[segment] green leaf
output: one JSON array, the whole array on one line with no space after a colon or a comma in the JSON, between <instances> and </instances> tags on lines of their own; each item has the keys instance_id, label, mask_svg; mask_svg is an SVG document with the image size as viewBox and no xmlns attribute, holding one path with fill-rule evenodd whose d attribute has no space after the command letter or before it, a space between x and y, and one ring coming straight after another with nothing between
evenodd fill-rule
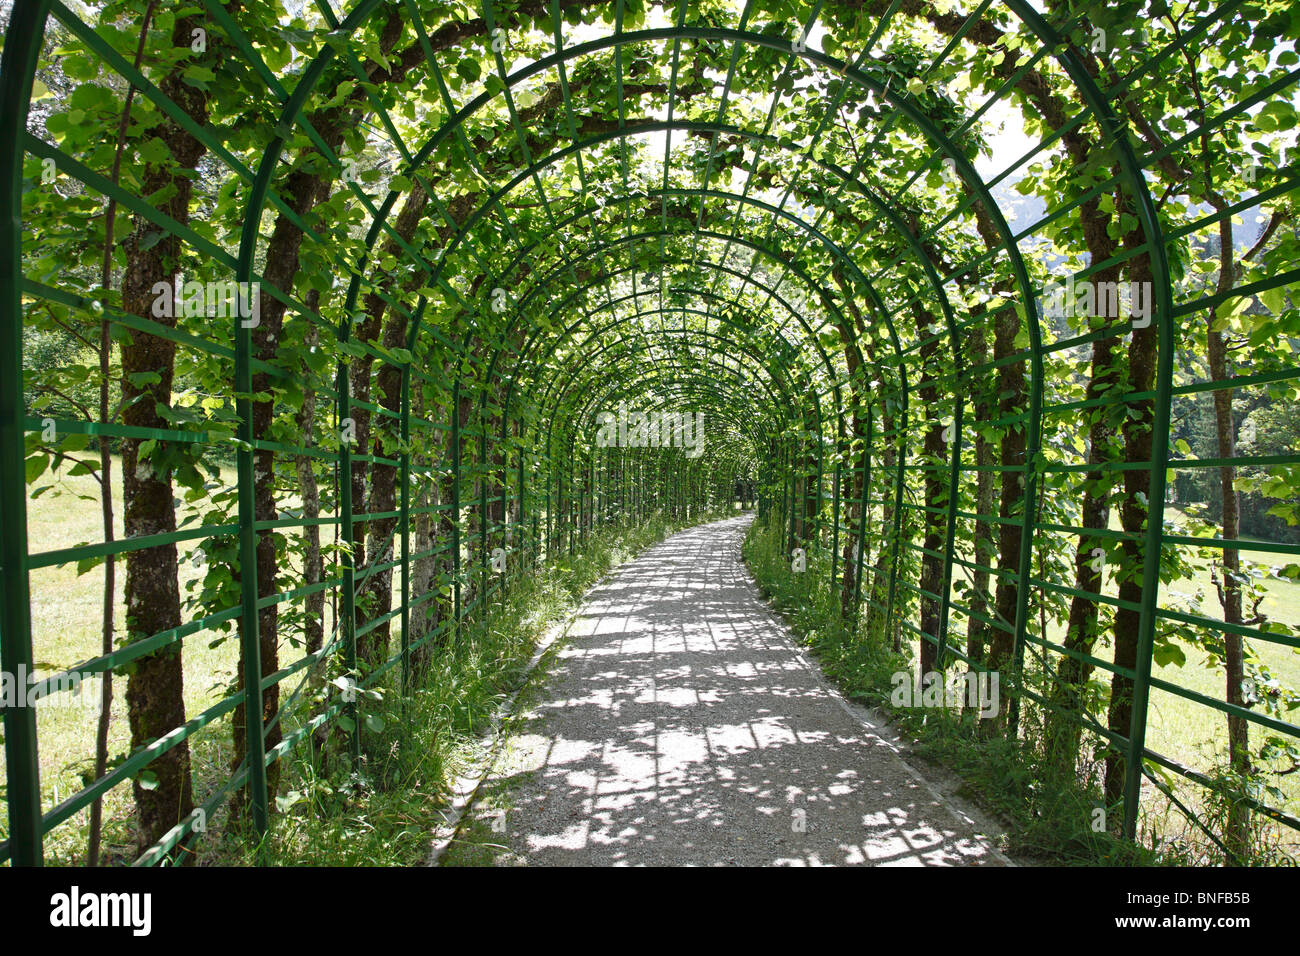
<instances>
[{"instance_id":1,"label":"green leaf","mask_svg":"<svg viewBox=\"0 0 1300 956\"><path fill-rule=\"evenodd\" d=\"M26 481L30 483L34 482L39 476L45 472L49 465L50 461L50 456L43 454L38 454L27 458L25 463Z\"/></svg>"},{"instance_id":2,"label":"green leaf","mask_svg":"<svg viewBox=\"0 0 1300 956\"><path fill-rule=\"evenodd\" d=\"M1153 649L1153 659L1157 665L1163 667L1171 664L1180 667L1186 663L1186 655L1178 645L1169 641L1164 641L1157 644Z\"/></svg>"},{"instance_id":3,"label":"green leaf","mask_svg":"<svg viewBox=\"0 0 1300 956\"><path fill-rule=\"evenodd\" d=\"M83 450L89 445L91 435L84 433L71 433L66 436L62 442L61 449L64 453L70 453Z\"/></svg>"},{"instance_id":4,"label":"green leaf","mask_svg":"<svg viewBox=\"0 0 1300 956\"><path fill-rule=\"evenodd\" d=\"M65 75L70 79L78 81L85 81L93 79L98 75L99 71L97 64L88 57L73 54L62 57L59 61L59 65Z\"/></svg>"},{"instance_id":5,"label":"green leaf","mask_svg":"<svg viewBox=\"0 0 1300 956\"><path fill-rule=\"evenodd\" d=\"M1286 300L1285 293L1283 288L1278 287L1261 291L1258 294L1261 301L1268 310L1275 316L1280 316L1284 310Z\"/></svg>"},{"instance_id":6,"label":"green leaf","mask_svg":"<svg viewBox=\"0 0 1300 956\"><path fill-rule=\"evenodd\" d=\"M462 57L457 64L456 69L457 73L464 79L469 82L476 82L481 75L481 67L477 60L471 57Z\"/></svg>"}]
</instances>

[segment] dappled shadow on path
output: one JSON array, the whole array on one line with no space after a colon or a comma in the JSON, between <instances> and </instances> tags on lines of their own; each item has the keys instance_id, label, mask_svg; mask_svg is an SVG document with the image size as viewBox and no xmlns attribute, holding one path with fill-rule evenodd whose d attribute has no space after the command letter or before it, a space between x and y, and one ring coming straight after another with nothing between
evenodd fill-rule
<instances>
[{"instance_id":1,"label":"dappled shadow on path","mask_svg":"<svg viewBox=\"0 0 1300 956\"><path fill-rule=\"evenodd\" d=\"M565 648L560 652L527 724L513 738L500 774L507 786L509 808L502 821L505 840L527 863L585 865L640 864L757 864L982 865L1001 861L971 823L950 810L871 729L849 714L804 663L759 597L740 560L739 546L748 518L735 518L680 533L644 554L591 594Z\"/></svg>"}]
</instances>

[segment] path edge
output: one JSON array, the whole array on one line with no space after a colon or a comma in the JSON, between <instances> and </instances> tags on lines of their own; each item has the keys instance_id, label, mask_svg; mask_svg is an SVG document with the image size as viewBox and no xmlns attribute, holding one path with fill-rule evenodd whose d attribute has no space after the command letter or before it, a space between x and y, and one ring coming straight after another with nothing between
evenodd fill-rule
<instances>
[{"instance_id":1,"label":"path edge","mask_svg":"<svg viewBox=\"0 0 1300 956\"><path fill-rule=\"evenodd\" d=\"M679 530L644 548L607 572L587 589L564 618L554 623L540 638L517 686L506 701L499 706L490 719L489 728L482 736L491 740L486 756L474 764L470 770L456 778L451 787L453 798L449 805L439 809L447 814L441 824L436 827L423 867L437 867L458 834L467 814L496 765L503 745L508 735L506 729L509 719L514 715L518 698L529 683L541 660L568 636L581 611L585 609L593 592L606 585L620 574L625 567L678 534L714 522L705 522Z\"/></svg>"},{"instance_id":2,"label":"path edge","mask_svg":"<svg viewBox=\"0 0 1300 956\"><path fill-rule=\"evenodd\" d=\"M983 811L963 808L939 789L906 758L910 751L901 735L885 716L866 706L850 701L828 676L817 661L808 654L806 647L799 642L789 624L764 595L745 559L743 551L744 532L738 546L739 565L743 568L747 586L753 591L757 601L783 639L794 651L801 664L846 714L865 729L869 736L890 751L916 780L939 804L972 829L999 863L1008 867L1022 866L1002 852L988 832L991 828L972 818L971 811L986 816Z\"/></svg>"}]
</instances>

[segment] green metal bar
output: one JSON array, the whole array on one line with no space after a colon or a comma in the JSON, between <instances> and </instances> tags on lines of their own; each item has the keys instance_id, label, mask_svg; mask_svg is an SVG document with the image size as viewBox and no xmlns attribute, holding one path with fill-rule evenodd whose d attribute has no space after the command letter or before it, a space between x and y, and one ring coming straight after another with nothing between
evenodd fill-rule
<instances>
[{"instance_id":1,"label":"green metal bar","mask_svg":"<svg viewBox=\"0 0 1300 956\"><path fill-rule=\"evenodd\" d=\"M862 468L863 478L858 537L858 553L855 559L855 590L853 628L857 628L861 611L863 582L865 577L864 567L868 557L866 538L869 517L872 457L873 422L874 416L872 407L868 406L867 411L866 432L863 449L863 461Z\"/></svg>"},{"instance_id":2,"label":"green metal bar","mask_svg":"<svg viewBox=\"0 0 1300 956\"><path fill-rule=\"evenodd\" d=\"M489 569L490 554L488 501L487 486L491 472L488 467L486 430L488 426L485 409L486 395L489 387L485 384L482 388L484 404L479 405L480 422L479 449L479 463L480 473L478 479L480 493L479 510L480 553L478 564L480 569L480 592L484 598L480 605L480 614L485 621L488 615L488 603L487 598L490 580Z\"/></svg>"},{"instance_id":3,"label":"green metal bar","mask_svg":"<svg viewBox=\"0 0 1300 956\"><path fill-rule=\"evenodd\" d=\"M1008 4L1045 44L1059 50L1057 57L1110 139L1137 207L1138 218L1152 250L1150 256L1156 300L1153 319L1159 335L1156 377L1157 397L1153 414L1151 470L1148 497L1152 513L1148 520L1144 553L1142 610L1140 615L1136 678L1134 682L1129 753L1125 768L1123 835L1130 840L1135 838L1145 742L1155 623L1160 581L1162 519L1169 441L1174 338L1172 323L1174 319L1171 278L1158 217L1127 132L1071 46L1062 43L1060 37L1025 0L1008 0ZM1027 592L1028 565L1023 561L1020 576L1021 590ZM1026 501L1026 537L1030 536L1028 495ZM1036 402L1031 409L1037 428L1038 406ZM1035 469L1025 478L1028 486Z\"/></svg>"},{"instance_id":4,"label":"green metal bar","mask_svg":"<svg viewBox=\"0 0 1300 956\"><path fill-rule=\"evenodd\" d=\"M461 588L461 550L460 531L462 515L460 487L461 475L460 393L460 377L455 380L450 406L452 419L451 428L452 464L452 502L453 512L452 533L453 581L453 598L454 618L457 622L462 618L463 612Z\"/></svg>"},{"instance_id":5,"label":"green metal bar","mask_svg":"<svg viewBox=\"0 0 1300 956\"><path fill-rule=\"evenodd\" d=\"M836 593L838 583L839 541L840 519L841 477L842 465L837 454L833 476L833 491L831 548L832 552L830 588L832 594Z\"/></svg>"},{"instance_id":6,"label":"green metal bar","mask_svg":"<svg viewBox=\"0 0 1300 956\"><path fill-rule=\"evenodd\" d=\"M251 331L237 316L234 321L236 413L239 419L238 436L241 443L237 452L237 507L239 530L240 634L245 703L246 751L249 763L248 789L253 828L260 835L268 830L268 798L265 768L265 743L261 694L262 671L258 599L259 595L257 564L258 533L256 529L253 442L255 438L252 411Z\"/></svg>"},{"instance_id":7,"label":"green metal bar","mask_svg":"<svg viewBox=\"0 0 1300 956\"><path fill-rule=\"evenodd\" d=\"M5 357L0 388L0 659L15 681L15 702L3 708L7 783L6 796L11 847L10 856L14 866L40 866L43 861L39 768L36 712L17 676L33 670L30 607L30 585L27 563L26 479L25 474L22 277L22 207L23 153L15 149L0 151L0 339ZM26 127L36 67L44 38L48 2L35 0L14 5L0 63L0 116L5 116L10 136Z\"/></svg>"},{"instance_id":8,"label":"green metal bar","mask_svg":"<svg viewBox=\"0 0 1300 956\"><path fill-rule=\"evenodd\" d=\"M411 467L410 440L410 377L409 364L402 367L401 390L401 406L402 418L400 427L401 453L399 475L400 488L399 511L399 522L401 542L401 569L400 573L402 688L403 695L409 695L411 691L410 604L411 600L410 585L410 489Z\"/></svg>"}]
</instances>

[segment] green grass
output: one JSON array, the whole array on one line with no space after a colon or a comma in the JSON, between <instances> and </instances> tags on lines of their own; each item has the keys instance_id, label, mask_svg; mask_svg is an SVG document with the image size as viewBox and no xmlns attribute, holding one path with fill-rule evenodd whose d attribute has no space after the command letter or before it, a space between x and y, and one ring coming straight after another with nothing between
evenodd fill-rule
<instances>
[{"instance_id":1,"label":"green grass","mask_svg":"<svg viewBox=\"0 0 1300 956\"><path fill-rule=\"evenodd\" d=\"M1227 727L1225 714L1198 702L1155 687L1151 693L1146 746L1195 770L1211 773L1225 764ZM1177 643L1185 659L1155 664L1152 675L1176 686L1222 701L1227 693L1223 663L1197 644L1182 640ZM1160 608L1196 613L1213 621L1223 616L1212 578L1210 558L1185 548L1181 552L1193 567L1192 576L1161 585ZM1260 586L1266 593L1259 609L1272 621L1284 623L1300 634L1300 582L1271 577L1259 577ZM1300 689L1300 650L1264 641L1247 640L1248 647L1286 688ZM1268 801L1293 815L1300 816L1300 775L1274 776L1271 781L1282 793ZM1262 571L1278 561L1278 556L1242 550L1243 569ZM1199 787L1180 786L1180 797L1200 806L1205 792ZM1188 516L1172 505L1165 510L1165 521L1184 526ZM1249 725L1250 745L1257 753L1266 733L1258 725ZM1049 624L1048 639L1059 643L1065 633L1062 624ZM1291 844L1293 853L1300 848L1294 831L1274 833ZM1108 641L1098 656L1105 660L1111 655ZM1283 718L1295 723L1300 712L1292 711ZM1115 584L1107 577L1107 593L1115 594ZM1111 528L1119 529L1118 518L1112 514Z\"/></svg>"},{"instance_id":2,"label":"green grass","mask_svg":"<svg viewBox=\"0 0 1300 956\"><path fill-rule=\"evenodd\" d=\"M488 621L468 620L434 659L430 674L409 700L402 700L389 680L382 704L366 710L383 721L383 730L366 735L366 759L358 769L336 759L328 774L313 760L310 748L299 748L290 759L284 787L286 802L260 852L238 837L228 838L203 857L206 861L224 864L319 865L419 865L427 859L432 833L447 806L449 782L468 769L480 766L490 741L484 736L493 714L522 683L526 666L542 636L579 606L585 592L612 569L684 525L654 517L638 528L610 527L595 533L580 551L519 579L501 602L493 606ZM452 856L461 862L485 861L492 832L480 833L469 819L470 836L458 835L469 856Z\"/></svg>"},{"instance_id":3,"label":"green grass","mask_svg":"<svg viewBox=\"0 0 1300 956\"><path fill-rule=\"evenodd\" d=\"M104 582L102 565L79 575L75 564L38 569L31 573L33 656L42 677L101 655L101 621ZM86 785L86 775L93 777L97 709L71 704L67 694L42 699L37 708L42 803L45 811ZM33 553L103 541L98 481L91 475L63 476L55 482L55 488L28 502L28 542ZM184 663L186 713L195 714L221 700L234 677L238 658L237 642L229 639L214 649L208 646L211 635L197 635L186 641ZM229 722L222 720L202 730L191 739L196 795L225 778L229 752ZM129 786L119 785L104 797L104 847L106 861L127 862L135 853L129 822L133 806ZM90 811L82 810L46 836L45 853L50 863L83 864ZM126 753L130 739L124 704L126 677L116 675L109 738L109 757ZM124 567L119 560L116 575L115 640L120 641L124 632ZM112 468L115 506L115 536L122 537L121 459L114 455ZM204 573L188 561L182 549L180 569L182 601L187 583ZM100 699L100 678L83 682L81 694L86 704ZM222 470L222 481L234 483L233 469ZM4 774L4 755L0 751L0 780ZM180 520L193 512L182 505Z\"/></svg>"},{"instance_id":4,"label":"green grass","mask_svg":"<svg viewBox=\"0 0 1300 956\"><path fill-rule=\"evenodd\" d=\"M1226 765L1227 719L1223 713L1199 702L1159 688L1151 688L1146 747L1196 771L1212 776ZM1178 638L1176 644L1183 657L1153 664L1153 676L1175 686L1221 701L1227 693L1223 662L1199 644ZM1211 574L1211 557L1219 552L1202 555L1183 547L1179 552L1191 567L1191 575L1160 586L1160 608L1198 614L1212 621L1223 616ZM1300 583L1266 574L1270 565L1286 562L1281 556L1242 549L1242 569L1253 569L1264 597L1258 608L1271 621L1288 625L1294 633L1300 633ZM1248 649L1292 692L1300 688L1300 650L1261 640L1247 640ZM1300 772L1287 775L1269 774L1268 783L1278 791L1266 797L1268 803L1294 816L1300 816ZM1158 838L1204 844L1204 836L1179 813L1164 814L1164 809L1149 822ZM1277 845L1286 854L1300 857L1300 833L1261 819L1260 841ZM1206 801L1206 790L1172 773L1163 777L1165 785L1174 787L1179 799L1199 812L1216 812ZM956 606L967 602L969 596L953 589L952 633L963 633L967 622ZM1257 755L1266 737L1277 735L1252 723L1249 727L1250 746ZM1055 644L1064 642L1065 622L1049 618L1045 637ZM1160 808L1167 800L1148 782L1144 782L1143 802ZM1189 518L1181 509L1171 506L1165 509L1165 521L1185 528ZM1106 631L1094 656L1107 660L1114 652ZM1106 564L1104 594L1117 594L1110 562ZM1107 694L1110 674L1098 672L1093 677ZM1300 711L1283 711L1282 718L1294 724L1300 719ZM1287 759L1268 762L1277 771L1291 766ZM1031 606L1030 632L1037 633L1038 617ZM1118 515L1111 513L1110 530L1120 530ZM917 640L910 641L911 660L918 658Z\"/></svg>"},{"instance_id":5,"label":"green grass","mask_svg":"<svg viewBox=\"0 0 1300 956\"><path fill-rule=\"evenodd\" d=\"M511 714L501 729L502 744L472 803L466 811L439 862L442 867L481 867L524 864L518 847L512 846L508 827L504 826L513 807L512 791L537 773L536 769L522 770L514 767L519 733L525 732L535 718L530 713L535 703L542 698L549 670L563 642L558 640L541 659L521 690Z\"/></svg>"},{"instance_id":6,"label":"green grass","mask_svg":"<svg viewBox=\"0 0 1300 956\"><path fill-rule=\"evenodd\" d=\"M536 638L607 569L669 531L661 518L635 531L606 529L593 536L582 553L547 568L537 579L522 579L487 627L463 626L459 639L435 660L428 684L403 705L395 699L396 667L387 673L387 700L373 713L386 721L384 732L367 735L368 763L361 770L321 775L309 759L311 748L301 744L288 760L282 796L289 796L268 847L270 857L281 862L412 862L420 855L411 848L428 837L431 807L441 795L445 780L474 752L477 731L526 661ZM102 565L79 575L74 564L36 570L31 575L33 652L41 676L64 670L101 654ZM46 811L93 780L96 720L100 680L85 681L76 707L65 693L44 699L37 708L42 807ZM28 503L28 547L33 554L103 540L98 481L92 476L59 477L48 472L42 483L55 476L54 488ZM204 632L187 637L184 647L185 707L192 717L230 693L238 664L238 643L233 637ZM204 727L190 738L196 802L201 802L226 782L233 752L229 716ZM135 857L131 787L124 782L104 795L104 863L128 863ZM84 863L90 811L84 808L45 836L46 861L77 866ZM209 832L198 848L204 861L253 862L247 838L227 827L223 813L209 823ZM126 677L115 676L109 740L110 760L128 753L129 735L124 700ZM179 555L182 602L204 570L194 565L183 543ZM115 640L122 640L124 567L118 562L115 599ZM121 537L121 460L113 457L116 536ZM298 658L286 626L281 635L282 664ZM180 505L180 522L207 504ZM325 609L325 634L333 633L329 601ZM234 470L225 468L220 481L233 485ZM299 715L285 716L285 730L292 730ZM0 781L4 775L4 754L0 748ZM310 825L303 815L312 806ZM0 837L8 823L0 818Z\"/></svg>"},{"instance_id":7,"label":"green grass","mask_svg":"<svg viewBox=\"0 0 1300 956\"><path fill-rule=\"evenodd\" d=\"M1226 716L1217 710L1161 689L1152 689L1147 746L1199 771L1212 772L1226 763ZM1227 692L1223 664L1199 645L1181 642L1186 662L1154 667L1153 675L1175 685L1221 701ZM1162 587L1160 607L1188 611L1190 605L1210 620L1223 616L1211 574L1211 559L1183 550L1195 568L1191 577ZM1262 576L1256 578L1265 595L1258 609L1272 622L1283 623L1300 635L1300 583L1288 579ZM1300 650L1265 641L1247 639L1247 652L1256 656L1285 688L1300 690ZM1268 782L1279 791L1266 798L1269 803L1295 816L1300 816L1300 774L1270 775ZM1281 556L1242 549L1242 567L1265 573L1271 564L1285 563ZM1300 854L1300 835L1286 828L1269 826L1264 837L1282 845L1292 855ZM1266 737L1276 733L1250 723L1249 734L1251 751L1257 754ZM1171 506L1165 510L1165 522L1185 523L1187 515ZM1204 791L1183 787L1181 795L1199 803ZM1300 722L1300 711L1283 711L1282 719L1292 723ZM1272 762L1273 769L1285 769L1286 762Z\"/></svg>"}]
</instances>

